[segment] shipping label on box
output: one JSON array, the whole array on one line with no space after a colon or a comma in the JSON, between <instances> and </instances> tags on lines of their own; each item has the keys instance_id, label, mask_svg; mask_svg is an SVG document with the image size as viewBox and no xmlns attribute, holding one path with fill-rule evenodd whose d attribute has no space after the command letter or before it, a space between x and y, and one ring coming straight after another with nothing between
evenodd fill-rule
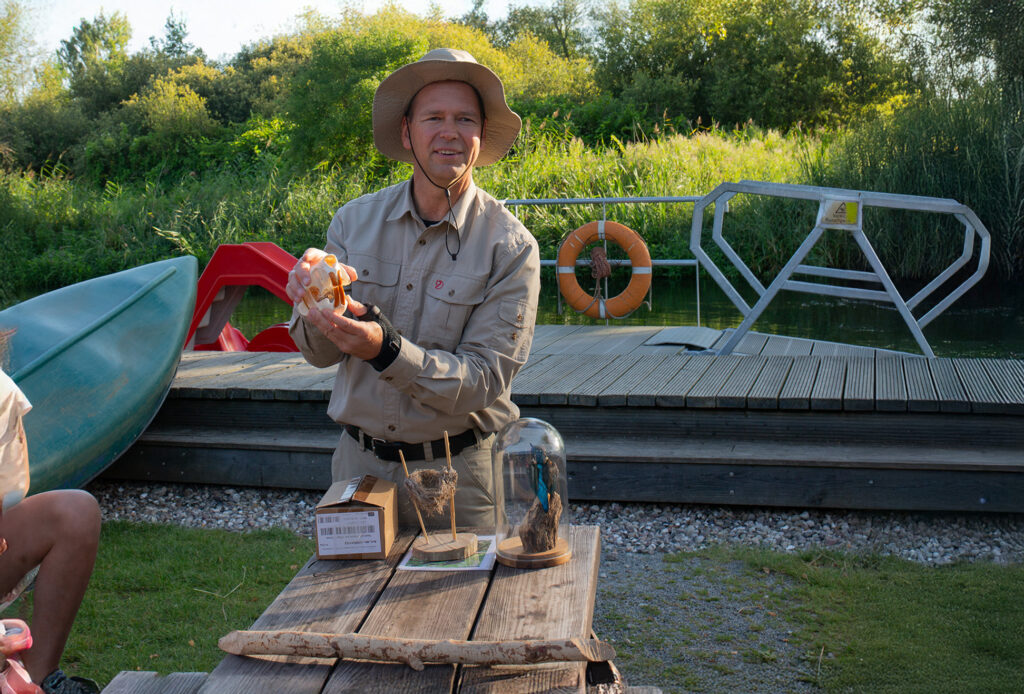
<instances>
[{"instance_id":1,"label":"shipping label on box","mask_svg":"<svg viewBox=\"0 0 1024 694\"><path fill-rule=\"evenodd\" d=\"M314 520L317 545L317 557L321 559L382 559L386 557L393 543L397 527L397 486L389 481L367 475L333 484L316 507Z\"/></svg>"}]
</instances>

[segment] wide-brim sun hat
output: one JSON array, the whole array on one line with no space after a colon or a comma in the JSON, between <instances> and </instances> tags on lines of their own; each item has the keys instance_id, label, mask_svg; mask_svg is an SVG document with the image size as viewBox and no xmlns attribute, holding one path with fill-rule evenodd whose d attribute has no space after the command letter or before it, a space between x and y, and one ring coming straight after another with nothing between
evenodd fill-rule
<instances>
[{"instance_id":1,"label":"wide-brim sun hat","mask_svg":"<svg viewBox=\"0 0 1024 694\"><path fill-rule=\"evenodd\" d=\"M521 129L521 118L507 106L502 82L494 72L479 63L466 51L440 47L430 51L417 61L401 67L382 81L375 93L372 112L374 142L379 151L389 158L414 164L412 152L403 146L401 136L401 122L414 96L428 84L445 81L463 81L474 87L482 99L486 124L480 153L474 165L483 166L499 161L510 149Z\"/></svg>"}]
</instances>

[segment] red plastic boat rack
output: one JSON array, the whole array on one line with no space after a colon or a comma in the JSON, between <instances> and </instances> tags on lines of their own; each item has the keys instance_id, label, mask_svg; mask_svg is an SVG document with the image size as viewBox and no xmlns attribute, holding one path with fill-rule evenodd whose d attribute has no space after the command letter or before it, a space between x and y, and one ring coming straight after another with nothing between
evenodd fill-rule
<instances>
[{"instance_id":1,"label":"red plastic boat rack","mask_svg":"<svg viewBox=\"0 0 1024 694\"><path fill-rule=\"evenodd\" d=\"M185 349L223 351L298 351L287 331L287 323L278 324L265 329L248 341L240 331L230 324L229 319L249 286L261 286L290 305L285 289L288 274L298 259L272 242L247 242L240 244L223 244L218 246L198 281L195 308L185 344Z\"/></svg>"}]
</instances>

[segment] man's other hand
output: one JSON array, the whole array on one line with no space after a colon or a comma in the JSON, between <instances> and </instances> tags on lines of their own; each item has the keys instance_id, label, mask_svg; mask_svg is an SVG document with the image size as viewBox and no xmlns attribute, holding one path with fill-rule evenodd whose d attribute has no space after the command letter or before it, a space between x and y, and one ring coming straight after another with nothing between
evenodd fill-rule
<instances>
[{"instance_id":1,"label":"man's other hand","mask_svg":"<svg viewBox=\"0 0 1024 694\"><path fill-rule=\"evenodd\" d=\"M375 321L362 321L333 312L315 308L310 310L306 319L343 352L364 360L376 358L380 353L383 340L383 328ZM365 315L367 309L363 304L349 297L347 308L355 316Z\"/></svg>"}]
</instances>

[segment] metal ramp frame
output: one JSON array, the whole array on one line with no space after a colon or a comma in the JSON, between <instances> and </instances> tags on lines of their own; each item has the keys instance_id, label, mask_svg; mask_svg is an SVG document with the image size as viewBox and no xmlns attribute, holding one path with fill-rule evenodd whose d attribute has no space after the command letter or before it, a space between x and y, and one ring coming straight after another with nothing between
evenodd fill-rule
<instances>
[{"instance_id":1,"label":"metal ramp frame","mask_svg":"<svg viewBox=\"0 0 1024 694\"><path fill-rule=\"evenodd\" d=\"M989 263L991 242L989 232L971 209L955 200L939 198L743 180L722 183L695 204L691 232L690 249L745 318L717 352L730 355L781 289L817 294L893 303L926 357L935 356L921 330L982 278ZM961 255L908 300L902 297L863 230L864 210L872 207L909 210L953 215L964 227L964 243ZM739 194L747 194L818 201L819 207L815 225L775 278L765 287L723 236L723 224L730 200ZM803 260L829 230L849 231L873 270L864 271L802 264ZM751 307L702 248L704 209L714 204L712 239L759 297ZM980 239L977 266L971 275L948 293L920 318L914 316L913 309L973 259L976 235ZM792 279L797 273L826 279L878 283L883 289L871 289Z\"/></svg>"}]
</instances>

